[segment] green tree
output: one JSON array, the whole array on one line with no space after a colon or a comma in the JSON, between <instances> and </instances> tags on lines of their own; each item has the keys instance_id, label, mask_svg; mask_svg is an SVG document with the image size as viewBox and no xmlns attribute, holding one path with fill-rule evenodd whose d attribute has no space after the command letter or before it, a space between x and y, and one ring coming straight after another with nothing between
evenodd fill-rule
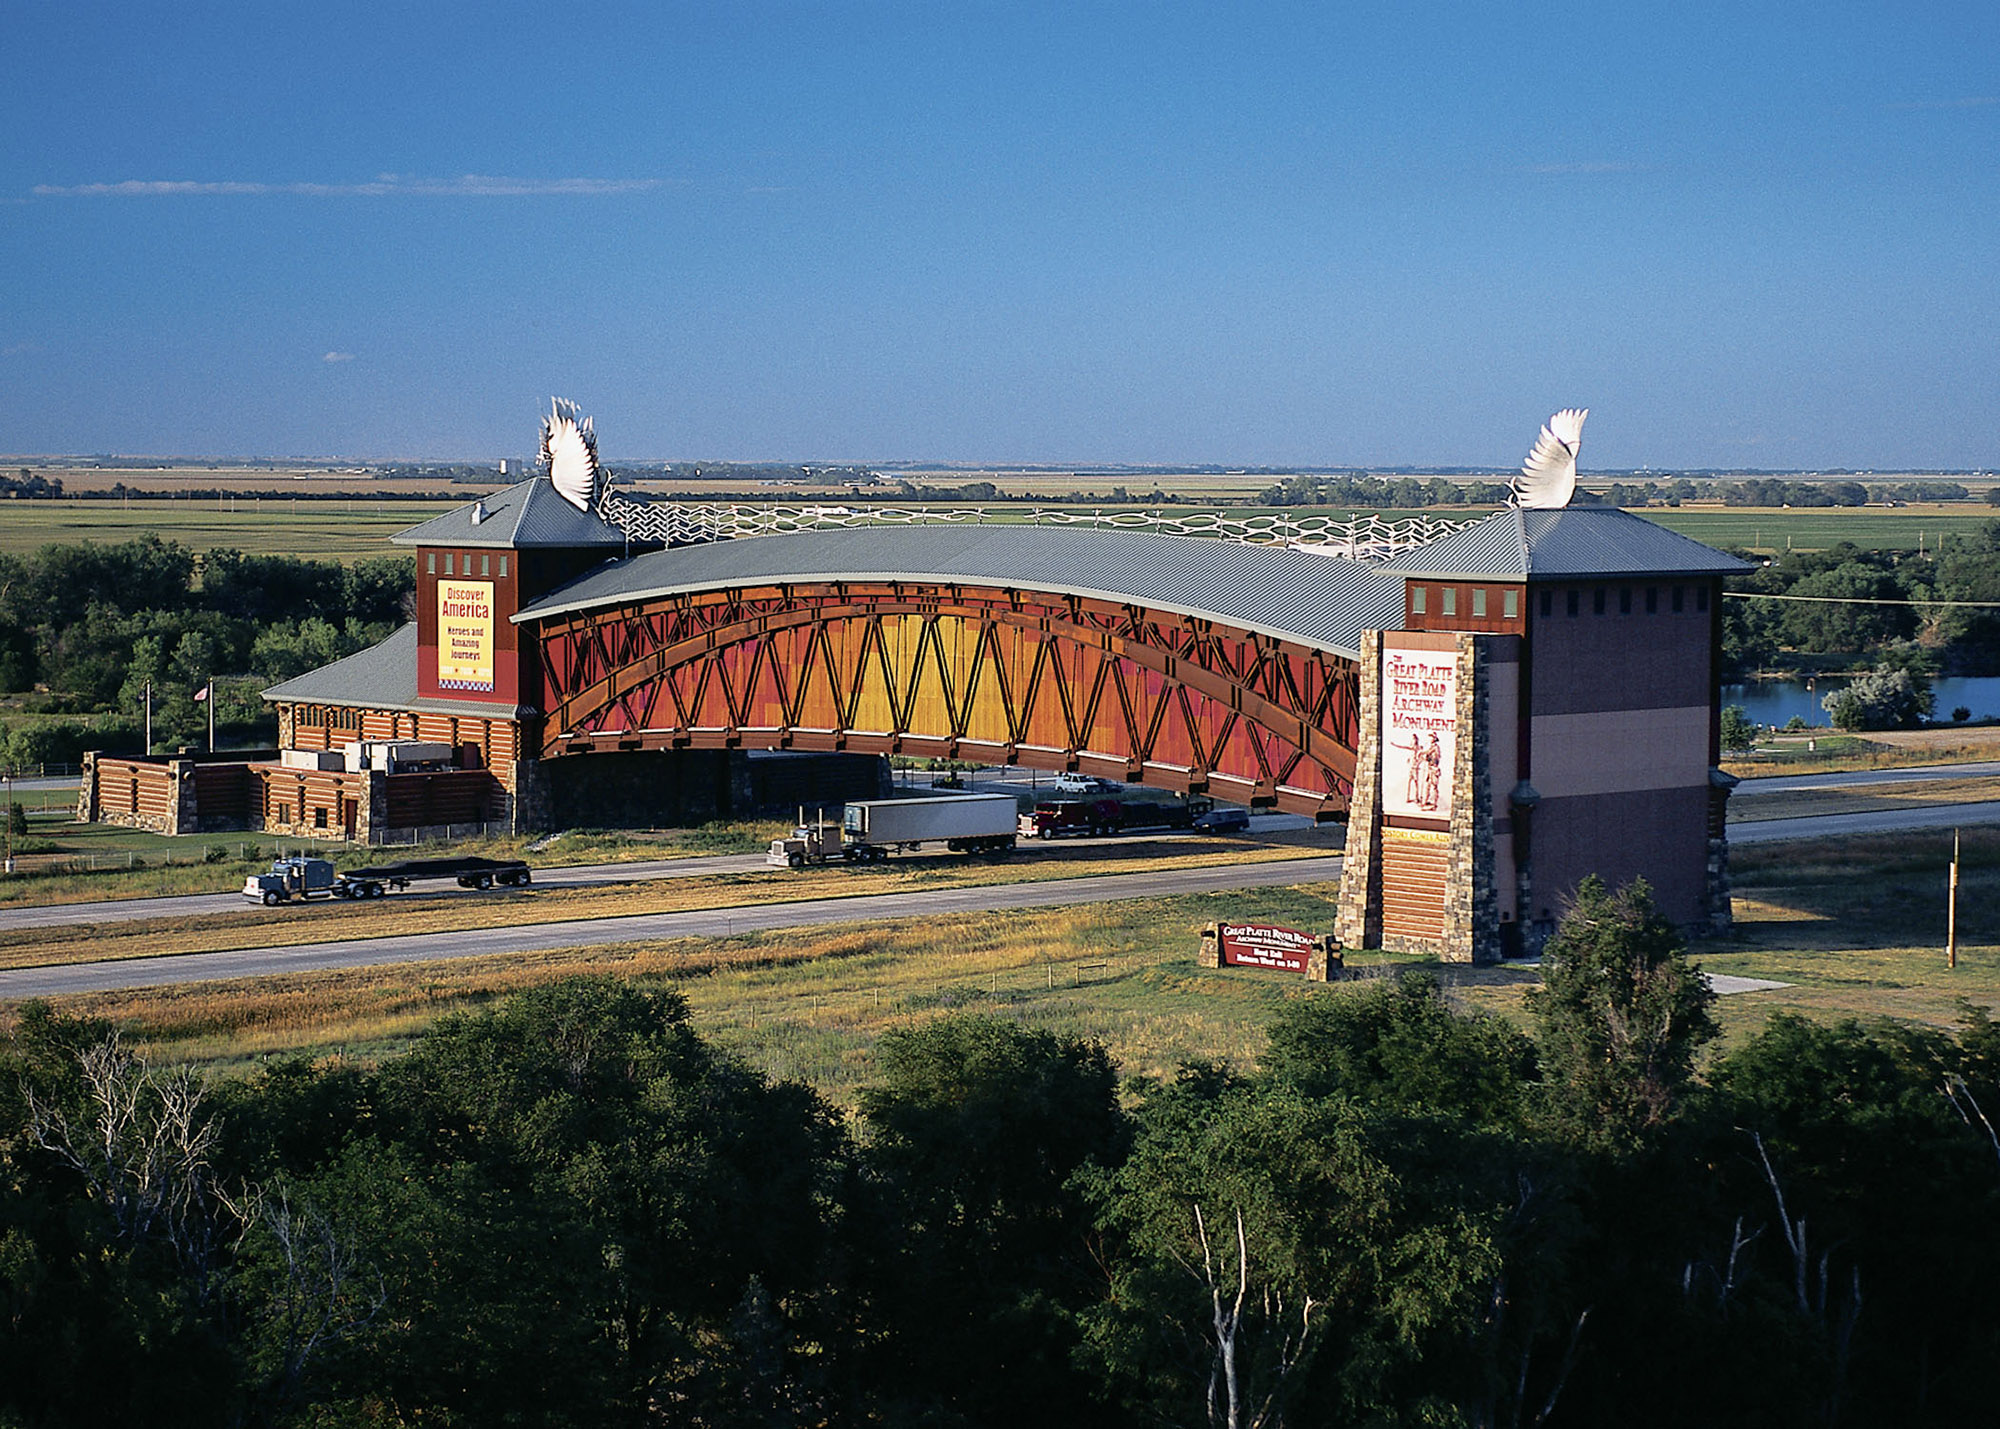
<instances>
[{"instance_id":1,"label":"green tree","mask_svg":"<svg viewBox=\"0 0 2000 1429\"><path fill-rule=\"evenodd\" d=\"M1371 1147L1361 1111L1344 1097L1309 1097L1286 1085L1241 1083L1199 1067L1145 1097L1132 1154L1119 1168L1085 1177L1098 1204L1110 1293L1087 1319L1085 1348L1133 1411L1149 1422L1243 1426L1291 1423L1449 1422L1449 1406L1418 1371L1428 1350L1463 1350L1463 1338L1500 1261L1485 1227L1462 1211L1413 1206L1396 1174Z\"/></svg>"},{"instance_id":2,"label":"green tree","mask_svg":"<svg viewBox=\"0 0 2000 1429\"><path fill-rule=\"evenodd\" d=\"M1534 1067L1534 1048L1527 1038L1496 1018L1459 1016L1445 1001L1436 974L1411 969L1392 982L1375 982L1358 989L1336 989L1288 1003L1271 1025L1262 1065L1267 1075L1315 1097L1342 1093L1371 1108L1446 1115L1464 1124L1501 1125L1512 1121Z\"/></svg>"},{"instance_id":3,"label":"green tree","mask_svg":"<svg viewBox=\"0 0 2000 1429\"><path fill-rule=\"evenodd\" d=\"M1748 719L1744 708L1739 705L1727 705L1720 712L1720 744L1725 751L1746 752L1754 746L1756 735L1756 726Z\"/></svg>"},{"instance_id":4,"label":"green tree","mask_svg":"<svg viewBox=\"0 0 2000 1429\"><path fill-rule=\"evenodd\" d=\"M1911 669L1881 669L1860 677L1824 697L1822 702L1835 728L1854 731L1916 727L1932 710L1934 697L1927 678Z\"/></svg>"},{"instance_id":5,"label":"green tree","mask_svg":"<svg viewBox=\"0 0 2000 1429\"><path fill-rule=\"evenodd\" d=\"M1692 1082L1695 1053L1718 1033L1711 1012L1715 994L1697 967L1686 958L1684 939L1658 909L1643 878L1612 892L1593 874L1580 882L1574 904L1543 951L1543 986L1527 993L1550 1111L1556 1124L1581 1141L1615 1145L1641 1138L1659 1128L1674 1113Z\"/></svg>"},{"instance_id":6,"label":"green tree","mask_svg":"<svg viewBox=\"0 0 2000 1429\"><path fill-rule=\"evenodd\" d=\"M949 1413L964 1423L1086 1422L1090 1387L1070 1364L1075 1314L1091 1298L1096 1281L1087 1248L1091 1213L1070 1181L1083 1167L1115 1163L1126 1137L1110 1059L1101 1045L1021 1028L996 1017L954 1016L886 1035L879 1046L882 1080L861 1094L874 1235L885 1241L871 1256L871 1301L882 1341L870 1360L884 1397L912 1413Z\"/></svg>"}]
</instances>

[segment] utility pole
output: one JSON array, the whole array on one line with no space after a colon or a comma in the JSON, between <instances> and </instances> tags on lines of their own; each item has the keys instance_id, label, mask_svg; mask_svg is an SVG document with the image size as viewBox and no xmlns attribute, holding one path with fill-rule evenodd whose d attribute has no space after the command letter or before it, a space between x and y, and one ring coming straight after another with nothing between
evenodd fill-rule
<instances>
[{"instance_id":1,"label":"utility pole","mask_svg":"<svg viewBox=\"0 0 2000 1429\"><path fill-rule=\"evenodd\" d=\"M1957 966L1956 913L1957 896L1960 878L1960 831L1955 828L1952 859L1949 877L1948 906L1947 967L1954 970Z\"/></svg>"}]
</instances>

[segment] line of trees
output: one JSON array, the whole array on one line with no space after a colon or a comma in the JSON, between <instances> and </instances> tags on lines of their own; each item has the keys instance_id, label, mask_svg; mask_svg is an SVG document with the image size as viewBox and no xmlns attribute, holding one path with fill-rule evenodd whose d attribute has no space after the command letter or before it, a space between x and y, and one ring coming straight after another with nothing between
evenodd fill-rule
<instances>
[{"instance_id":1,"label":"line of trees","mask_svg":"<svg viewBox=\"0 0 2000 1429\"><path fill-rule=\"evenodd\" d=\"M1929 602L2000 602L2000 521L1988 521L1970 535L1947 537L1933 553L1870 551L1843 542L1823 552L1790 552L1729 583L1730 590L1811 599L1723 601L1723 656L1726 673L1738 675L1789 664L1825 669L1858 667L1908 671L1920 681L1933 674L1983 675L2000 673L2000 610Z\"/></svg>"},{"instance_id":2,"label":"line of trees","mask_svg":"<svg viewBox=\"0 0 2000 1429\"><path fill-rule=\"evenodd\" d=\"M0 1056L0 1423L1105 1426L1809 1425L1986 1422L1999 1346L2000 1028L1971 1011L1961 1032L1780 1017L1698 1074L1714 998L1643 889L1588 885L1549 951L1528 1035L1498 1020L1455 1013L1426 974L1296 997L1277 1018L1257 1072L1203 1063L1122 1087L1103 1047L989 1016L953 1016L891 1033L851 1119L804 1086L763 1077L698 1035L682 998L600 978L566 982L443 1021L381 1063L281 1061L225 1083L145 1063L109 1025L30 1004Z\"/></svg>"},{"instance_id":3,"label":"line of trees","mask_svg":"<svg viewBox=\"0 0 2000 1429\"><path fill-rule=\"evenodd\" d=\"M244 730L267 718L257 690L374 644L407 618L414 587L414 563L407 555L374 558L352 563L216 549L198 556L180 544L149 535L118 544L51 545L27 556L0 555L0 693L22 694L21 707L38 717L13 721L0 735L0 764L73 763L83 747L138 749L146 687L151 682L155 744L190 742L206 728L206 714L192 697L213 677L248 677L218 685L218 723Z\"/></svg>"}]
</instances>

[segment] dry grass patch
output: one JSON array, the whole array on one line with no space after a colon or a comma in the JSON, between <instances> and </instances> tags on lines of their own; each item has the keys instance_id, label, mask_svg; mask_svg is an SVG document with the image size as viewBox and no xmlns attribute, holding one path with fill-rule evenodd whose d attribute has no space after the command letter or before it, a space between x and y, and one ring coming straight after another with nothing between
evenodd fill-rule
<instances>
[{"instance_id":1,"label":"dry grass patch","mask_svg":"<svg viewBox=\"0 0 2000 1429\"><path fill-rule=\"evenodd\" d=\"M1185 1059L1217 1058L1248 1066L1261 1048L1267 1019L1288 999L1311 991L1295 979L1236 970L1198 971L1194 963L1201 925L1218 917L1264 919L1317 930L1331 927L1336 899L1327 888L1265 890L994 915L974 914L712 940L681 940L172 987L58 999L67 1010L104 1016L123 1025L156 1056L232 1069L277 1054L379 1056L399 1049L443 1013L476 1008L520 990L592 970L677 989L689 998L703 1032L774 1076L807 1079L843 1101L872 1077L873 1047L883 1031L965 1008L983 1009L1032 1026L1103 1040L1127 1073L1167 1075Z\"/></svg>"}]
</instances>

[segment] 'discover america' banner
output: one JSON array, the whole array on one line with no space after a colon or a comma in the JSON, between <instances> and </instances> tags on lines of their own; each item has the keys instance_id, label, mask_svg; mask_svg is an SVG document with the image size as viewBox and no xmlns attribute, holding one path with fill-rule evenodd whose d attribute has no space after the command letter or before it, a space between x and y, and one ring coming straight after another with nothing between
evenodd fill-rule
<instances>
[{"instance_id":1,"label":"'discover america' banner","mask_svg":"<svg viewBox=\"0 0 2000 1429\"><path fill-rule=\"evenodd\" d=\"M439 688L490 693L494 690L494 585L490 582L440 580L438 584L438 614L437 679Z\"/></svg>"}]
</instances>

